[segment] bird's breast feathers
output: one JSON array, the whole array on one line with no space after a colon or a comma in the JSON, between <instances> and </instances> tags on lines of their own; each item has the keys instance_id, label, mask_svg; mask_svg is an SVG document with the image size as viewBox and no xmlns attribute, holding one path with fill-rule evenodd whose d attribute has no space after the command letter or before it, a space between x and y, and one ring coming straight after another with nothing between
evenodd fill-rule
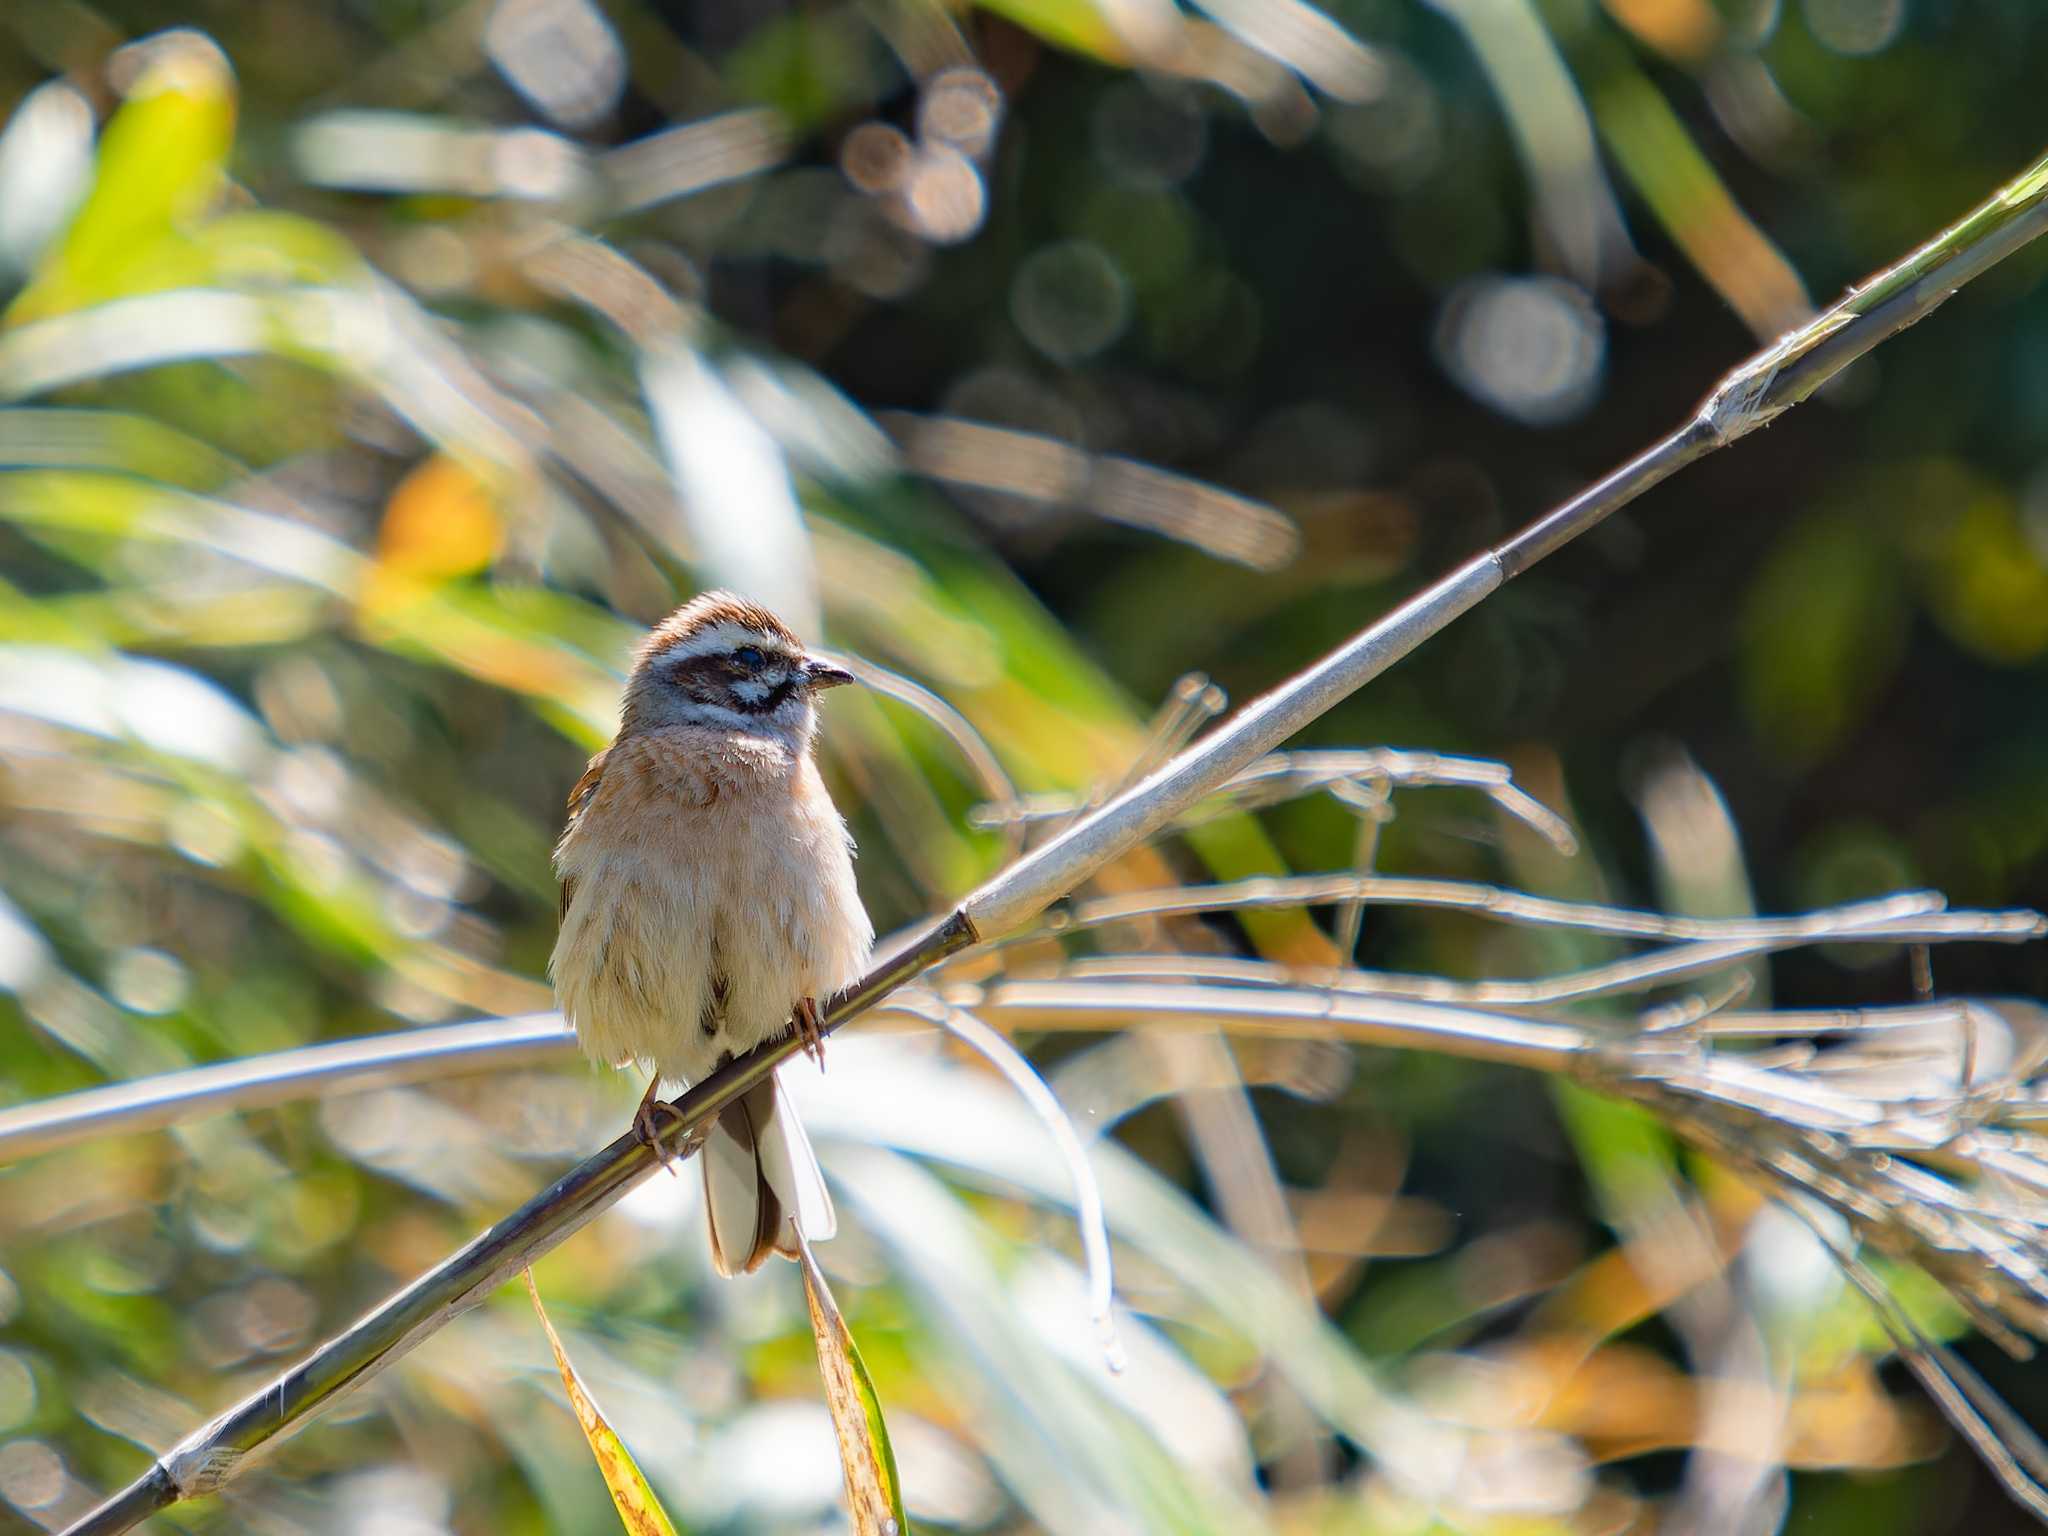
<instances>
[{"instance_id":1,"label":"bird's breast feathers","mask_svg":"<svg viewBox=\"0 0 2048 1536\"><path fill-rule=\"evenodd\" d=\"M627 736L593 764L555 856L568 898L551 966L560 1003L590 1055L616 1065L638 1060L671 1080L695 1081L727 1054L745 1050L782 1030L800 997L823 997L859 975L873 934L854 883L848 834L811 760L773 741L691 728Z\"/></svg>"}]
</instances>

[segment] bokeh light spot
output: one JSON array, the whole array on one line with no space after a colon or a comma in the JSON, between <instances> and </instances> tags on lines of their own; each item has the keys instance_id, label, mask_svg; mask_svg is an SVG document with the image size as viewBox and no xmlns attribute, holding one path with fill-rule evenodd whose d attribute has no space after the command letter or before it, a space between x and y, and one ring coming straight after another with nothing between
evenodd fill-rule
<instances>
[{"instance_id":1,"label":"bokeh light spot","mask_svg":"<svg viewBox=\"0 0 2048 1536\"><path fill-rule=\"evenodd\" d=\"M168 816L165 831L171 846L193 862L216 867L226 864L240 853L244 844L243 833L226 811L210 802L195 799L179 803Z\"/></svg>"},{"instance_id":2,"label":"bokeh light spot","mask_svg":"<svg viewBox=\"0 0 2048 1536\"><path fill-rule=\"evenodd\" d=\"M1799 897L1802 904L1816 908L1875 898L1916 887L1923 882L1905 845L1888 830L1871 822L1840 822L1828 824L1807 839L1797 855ZM1889 963L1896 955L1896 946L1863 944L1826 946L1821 952L1848 969L1865 970Z\"/></svg>"},{"instance_id":3,"label":"bokeh light spot","mask_svg":"<svg viewBox=\"0 0 2048 1536\"><path fill-rule=\"evenodd\" d=\"M979 172L959 151L942 147L928 147L917 156L901 196L905 217L921 236L937 244L950 244L966 240L980 227L985 209L985 193Z\"/></svg>"},{"instance_id":4,"label":"bokeh light spot","mask_svg":"<svg viewBox=\"0 0 2048 1536\"><path fill-rule=\"evenodd\" d=\"M1079 411L1064 396L1023 372L993 364L966 373L951 383L941 401L943 414L1009 427L1064 441L1079 442L1084 438L1084 425Z\"/></svg>"},{"instance_id":5,"label":"bokeh light spot","mask_svg":"<svg viewBox=\"0 0 2048 1536\"><path fill-rule=\"evenodd\" d=\"M190 978L186 967L178 959L158 949L138 947L122 951L113 961L107 977L108 990L116 1002L133 1012L149 1015L168 1014L182 1005L189 991Z\"/></svg>"},{"instance_id":6,"label":"bokeh light spot","mask_svg":"<svg viewBox=\"0 0 2048 1536\"><path fill-rule=\"evenodd\" d=\"M1098 103L1091 125L1095 153L1120 179L1146 187L1169 187L1183 181L1201 165L1208 145L1207 119L1187 91L1161 89L1145 81L1128 81L1107 90Z\"/></svg>"},{"instance_id":7,"label":"bokeh light spot","mask_svg":"<svg viewBox=\"0 0 2048 1536\"><path fill-rule=\"evenodd\" d=\"M1404 190L1417 186L1438 167L1444 148L1443 114L1435 89L1424 75L1404 59L1390 54L1383 88L1368 101L1334 108L1328 116L1328 135L1339 152L1339 163L1354 172L1358 179L1375 189Z\"/></svg>"},{"instance_id":8,"label":"bokeh light spot","mask_svg":"<svg viewBox=\"0 0 2048 1536\"><path fill-rule=\"evenodd\" d=\"M1928 514L1915 523L1913 544L1922 564L1929 610L1950 637L1987 660L2007 664L2028 663L2048 649L2048 560L2029 526L2029 510L2000 483L1959 464L1941 460L1920 468L1920 478L1930 494Z\"/></svg>"},{"instance_id":9,"label":"bokeh light spot","mask_svg":"<svg viewBox=\"0 0 2048 1536\"><path fill-rule=\"evenodd\" d=\"M492 141L490 157L491 181L506 196L544 201L566 197L575 190L582 172L576 148L552 134L536 129L521 129L506 133Z\"/></svg>"},{"instance_id":10,"label":"bokeh light spot","mask_svg":"<svg viewBox=\"0 0 2048 1536\"><path fill-rule=\"evenodd\" d=\"M1804 0L1804 16L1809 30L1822 45L1846 56L1866 56L1880 51L1896 40L1905 18L1905 0Z\"/></svg>"},{"instance_id":11,"label":"bokeh light spot","mask_svg":"<svg viewBox=\"0 0 2048 1536\"><path fill-rule=\"evenodd\" d=\"M616 106L626 79L626 58L618 36L605 16L587 0L500 0L485 27L485 50L502 75L539 110L566 127L586 126Z\"/></svg>"},{"instance_id":12,"label":"bokeh light spot","mask_svg":"<svg viewBox=\"0 0 2048 1536\"><path fill-rule=\"evenodd\" d=\"M878 195L894 191L902 184L908 173L913 151L908 139L895 127L881 122L867 122L858 126L847 135L841 146L839 158L841 170L851 184L864 193Z\"/></svg>"},{"instance_id":13,"label":"bokeh light spot","mask_svg":"<svg viewBox=\"0 0 2048 1536\"><path fill-rule=\"evenodd\" d=\"M8 210L6 220L0 220L0 269L28 273L42 248L60 229L86 189L91 170L93 118L90 102L66 82L50 82L28 93L0 133L0 206Z\"/></svg>"},{"instance_id":14,"label":"bokeh light spot","mask_svg":"<svg viewBox=\"0 0 2048 1536\"><path fill-rule=\"evenodd\" d=\"M2038 562L2048 567L2048 464L2042 464L2035 469L2026 482L2021 493L2020 517L2023 535Z\"/></svg>"},{"instance_id":15,"label":"bokeh light spot","mask_svg":"<svg viewBox=\"0 0 2048 1536\"><path fill-rule=\"evenodd\" d=\"M1020 331L1033 346L1059 362L1078 362L1098 353L1122 335L1130 317L1130 294L1124 275L1099 247L1085 241L1071 241L1045 247L1021 265L1011 289L1011 313Z\"/></svg>"},{"instance_id":16,"label":"bokeh light spot","mask_svg":"<svg viewBox=\"0 0 2048 1536\"><path fill-rule=\"evenodd\" d=\"M1592 401L1601 378L1605 347L1604 324L1588 298L1576 286L1548 277L1515 278L1494 276L1472 280L1453 291L1440 316L1435 337L1437 354L1446 371L1471 395L1503 414L1531 425L1553 425L1575 416Z\"/></svg>"},{"instance_id":17,"label":"bokeh light spot","mask_svg":"<svg viewBox=\"0 0 2048 1536\"><path fill-rule=\"evenodd\" d=\"M392 243L391 259L394 270L413 288L426 295L454 293L470 285L479 273L473 247L458 233L441 225L428 225L399 235Z\"/></svg>"},{"instance_id":18,"label":"bokeh light spot","mask_svg":"<svg viewBox=\"0 0 2048 1536\"><path fill-rule=\"evenodd\" d=\"M9 1430L27 1421L34 1411L37 1400L37 1389L34 1375L26 1360L18 1351L0 1349L0 1430Z\"/></svg>"},{"instance_id":19,"label":"bokeh light spot","mask_svg":"<svg viewBox=\"0 0 2048 1536\"><path fill-rule=\"evenodd\" d=\"M978 158L990 148L1001 120L1003 98L994 81L979 68L961 67L943 70L928 81L918 107L919 136L930 143L949 147L965 155Z\"/></svg>"},{"instance_id":20,"label":"bokeh light spot","mask_svg":"<svg viewBox=\"0 0 2048 1536\"><path fill-rule=\"evenodd\" d=\"M44 1509L54 1504L63 1496L68 1480L62 1460L50 1446L39 1440L18 1440L0 1447L0 1495L17 1508L29 1511Z\"/></svg>"}]
</instances>

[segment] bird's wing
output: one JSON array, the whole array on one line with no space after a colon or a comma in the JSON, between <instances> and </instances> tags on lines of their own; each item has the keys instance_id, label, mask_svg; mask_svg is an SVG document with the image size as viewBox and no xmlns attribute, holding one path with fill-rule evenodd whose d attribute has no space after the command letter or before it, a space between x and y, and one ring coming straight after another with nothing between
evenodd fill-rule
<instances>
[{"instance_id":1,"label":"bird's wing","mask_svg":"<svg viewBox=\"0 0 2048 1536\"><path fill-rule=\"evenodd\" d=\"M592 758L568 796L567 805L567 823L564 833L564 839L574 830L578 820L599 786L611 748L606 748ZM574 877L565 877L561 883L561 916L566 920L575 890Z\"/></svg>"}]
</instances>

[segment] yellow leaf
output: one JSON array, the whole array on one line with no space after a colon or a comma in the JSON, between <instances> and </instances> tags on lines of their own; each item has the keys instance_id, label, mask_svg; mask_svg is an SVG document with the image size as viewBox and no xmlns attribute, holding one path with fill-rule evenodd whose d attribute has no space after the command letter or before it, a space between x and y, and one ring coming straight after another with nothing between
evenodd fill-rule
<instances>
[{"instance_id":1,"label":"yellow leaf","mask_svg":"<svg viewBox=\"0 0 2048 1536\"><path fill-rule=\"evenodd\" d=\"M1596 93L1592 102L1597 124L1618 164L1679 248L1760 339L1777 336L1811 316L1812 306L1797 271L1772 241L1743 211L1676 111L1648 76L1632 70L1617 70Z\"/></svg>"},{"instance_id":2,"label":"yellow leaf","mask_svg":"<svg viewBox=\"0 0 2048 1536\"><path fill-rule=\"evenodd\" d=\"M903 1509L895 1461L877 1395L849 1331L807 1242L798 1232L807 1301L827 1400L837 1436L844 1478L857 1536L908 1536L909 1528Z\"/></svg>"},{"instance_id":3,"label":"yellow leaf","mask_svg":"<svg viewBox=\"0 0 2048 1536\"><path fill-rule=\"evenodd\" d=\"M1109 65L1129 63L1130 50L1106 14L1106 8L1089 0L980 0L982 8L998 14L1054 46L1093 57Z\"/></svg>"},{"instance_id":4,"label":"yellow leaf","mask_svg":"<svg viewBox=\"0 0 2048 1536\"><path fill-rule=\"evenodd\" d=\"M581 1382L545 1312L529 1269L523 1273L532 1302L545 1332L572 1407L589 1444L624 1527L633 1536L676 1536L676 1529L632 1457Z\"/></svg>"},{"instance_id":5,"label":"yellow leaf","mask_svg":"<svg viewBox=\"0 0 2048 1536\"><path fill-rule=\"evenodd\" d=\"M1960 465L1939 461L1918 468L1914 478L1920 491L1911 520L1910 546L1920 558L1928 606L1934 618L1957 643L1994 663L2025 665L2048 650L2048 562L2030 536L2015 498L1999 483Z\"/></svg>"},{"instance_id":6,"label":"yellow leaf","mask_svg":"<svg viewBox=\"0 0 2048 1536\"><path fill-rule=\"evenodd\" d=\"M461 462L435 455L406 476L390 497L379 533L375 558L379 571L432 584L476 572L489 564L500 548L503 524L492 491Z\"/></svg>"}]
</instances>

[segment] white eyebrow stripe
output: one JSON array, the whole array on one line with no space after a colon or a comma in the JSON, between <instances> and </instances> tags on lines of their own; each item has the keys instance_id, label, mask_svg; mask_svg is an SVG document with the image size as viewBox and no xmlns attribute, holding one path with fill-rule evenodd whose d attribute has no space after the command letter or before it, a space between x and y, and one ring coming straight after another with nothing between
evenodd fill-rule
<instances>
[{"instance_id":1,"label":"white eyebrow stripe","mask_svg":"<svg viewBox=\"0 0 2048 1536\"><path fill-rule=\"evenodd\" d=\"M754 646L769 654L787 658L788 652L784 642L749 626L730 620L721 620L663 652L667 659L681 660L731 652L744 646Z\"/></svg>"},{"instance_id":2,"label":"white eyebrow stripe","mask_svg":"<svg viewBox=\"0 0 2048 1536\"><path fill-rule=\"evenodd\" d=\"M750 730L757 728L757 717L699 700L693 700L684 714L691 723L700 723L706 719L737 729Z\"/></svg>"}]
</instances>

